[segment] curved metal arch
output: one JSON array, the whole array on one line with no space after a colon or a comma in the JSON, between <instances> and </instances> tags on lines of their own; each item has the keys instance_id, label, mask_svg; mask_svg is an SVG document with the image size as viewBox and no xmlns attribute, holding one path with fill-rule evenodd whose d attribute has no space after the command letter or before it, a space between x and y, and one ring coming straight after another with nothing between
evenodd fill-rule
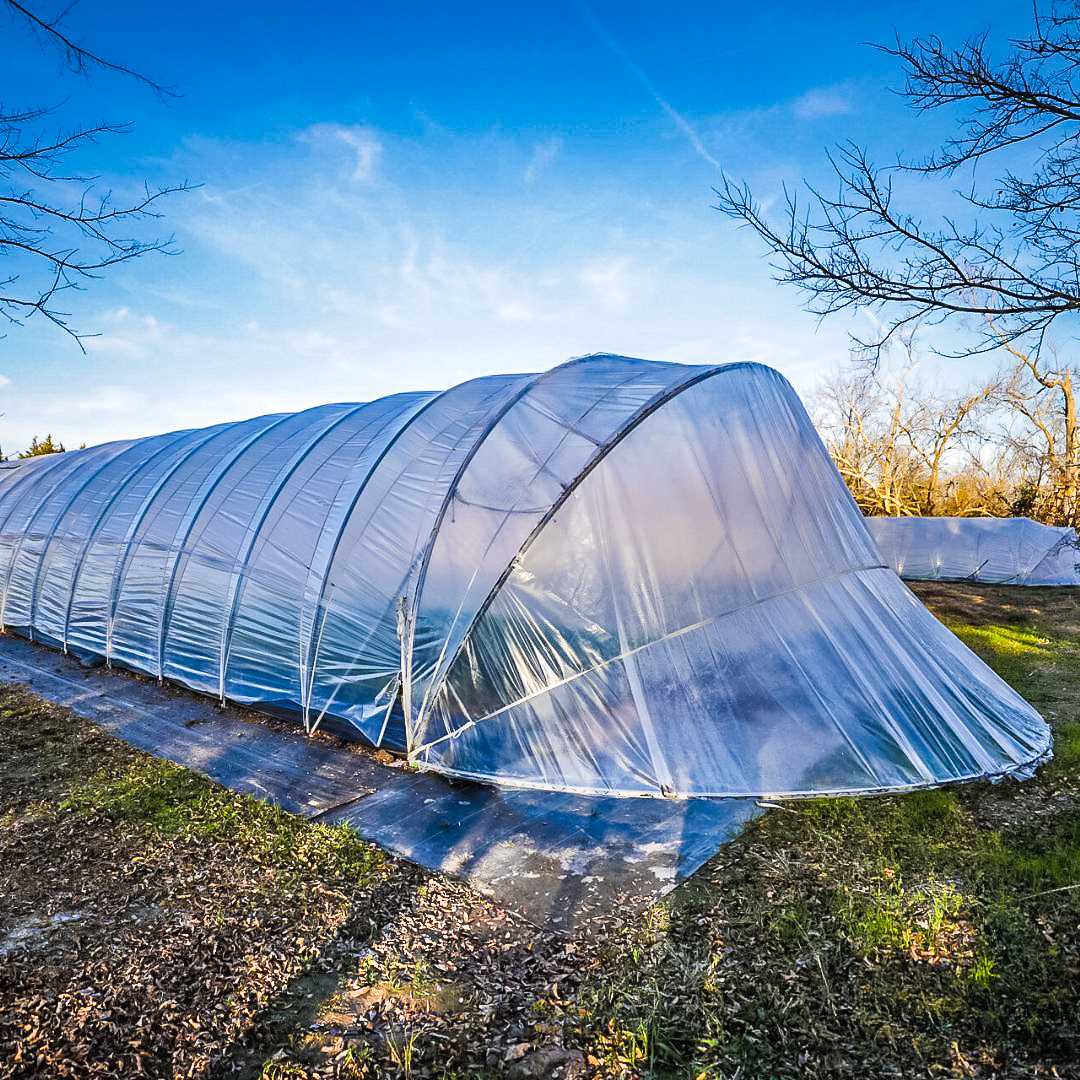
<instances>
[{"instance_id":1,"label":"curved metal arch","mask_svg":"<svg viewBox=\"0 0 1080 1080\"><path fill-rule=\"evenodd\" d=\"M221 461L215 470L203 482L191 503L182 522L183 537L177 546L168 577L168 583L162 594L162 603L158 629L157 657L159 681L163 678L165 648L170 625L179 568L191 533L210 497L228 472L240 459L249 448L283 424L304 413L289 413L278 416L241 443L237 449Z\"/></svg>"},{"instance_id":2,"label":"curved metal arch","mask_svg":"<svg viewBox=\"0 0 1080 1080\"><path fill-rule=\"evenodd\" d=\"M139 447L143 440L135 440L105 461L97 468L90 471L88 476L76 487L54 520L51 533L39 558L30 592L30 607L29 616L30 638L34 641L34 623L42 574L48 561L50 552L57 537L55 532L77 500L87 488L105 469ZM66 653L66 640L64 649Z\"/></svg>"},{"instance_id":3,"label":"curved metal arch","mask_svg":"<svg viewBox=\"0 0 1080 1080\"><path fill-rule=\"evenodd\" d=\"M11 505L3 515L3 519L0 523L0 536L14 512L21 503L25 495L30 493L45 476L50 475L60 464L71 464L72 459L58 452L52 461L28 470L24 475L16 475L9 488L0 493L0 505L10 497ZM24 483L28 487L24 493L18 490ZM82 452L73 452L73 457L77 460L77 454Z\"/></svg>"},{"instance_id":4,"label":"curved metal arch","mask_svg":"<svg viewBox=\"0 0 1080 1080\"><path fill-rule=\"evenodd\" d=\"M325 614L323 606L327 585L337 552L354 510L370 480L387 455L413 423L439 401L457 387L451 387L429 397L407 416L374 460L354 493L342 518L327 558L314 608L311 626L306 643L302 643L300 661L301 700L305 729L309 729L310 703L315 681L313 668L317 657Z\"/></svg>"},{"instance_id":5,"label":"curved metal arch","mask_svg":"<svg viewBox=\"0 0 1080 1080\"><path fill-rule=\"evenodd\" d=\"M543 460L537 457L530 456L537 466L538 473L548 471L548 464L565 442L566 434L574 433L598 449L604 444L582 431L575 424L571 424L555 415L536 408L540 412L565 430L565 434ZM620 382L611 384L600 397L596 398L579 418L578 422L598 408L609 399L612 394L635 381L648 373L639 369L633 376ZM529 510L519 511L515 509L502 510L502 508L492 507L485 508L510 514L515 513L538 513L546 510L550 507L546 505ZM425 714L430 694L430 685L424 696L417 714L418 721L422 719ZM443 660L449 639L444 644L436 661L433 671L437 671ZM418 594L416 598L417 614L422 597ZM578 360L586 360L593 359L597 354L591 354ZM459 495L459 500L468 505L479 505L470 503ZM455 650L455 654L451 661L451 665L456 659L458 650ZM471 620L466 635L472 630ZM647 361L641 361L650 365L655 362ZM494 538L489 539L489 547ZM564 486L560 480L560 487Z\"/></svg>"},{"instance_id":6,"label":"curved metal arch","mask_svg":"<svg viewBox=\"0 0 1080 1080\"><path fill-rule=\"evenodd\" d=\"M645 405L613 435L599 446L594 454L532 529L494 584L470 621L454 654L437 683L433 678L416 719L422 720L435 694L445 681L480 620L492 603L511 573L553 517L586 478L618 444L651 415L681 393L711 377L734 370L762 366L751 362L737 362L709 367L673 387L661 392ZM430 743L415 748L411 753L421 753Z\"/></svg>"},{"instance_id":7,"label":"curved metal arch","mask_svg":"<svg viewBox=\"0 0 1080 1080\"><path fill-rule=\"evenodd\" d=\"M88 462L84 459L76 458L63 463L70 463L72 467L61 476L35 508L13 547L12 554L5 572L3 595L0 599L0 632L6 628L6 609L13 572L22 548L23 543L30 529L43 507L68 479ZM110 443L86 452L90 454L115 444ZM5 518L4 526L14 510L14 506ZM48 474L52 473L55 469L49 469Z\"/></svg>"},{"instance_id":8,"label":"curved metal arch","mask_svg":"<svg viewBox=\"0 0 1080 1080\"><path fill-rule=\"evenodd\" d=\"M594 359L597 353L571 359L535 376L523 387L489 420L462 461L446 492L434 522L420 562L416 583L411 599L402 641L402 694L407 752L410 758L413 754L412 741L414 725L411 713L412 647L419 602L426 579L429 563L444 519L465 471L486 439L511 409L542 381L565 369Z\"/></svg>"},{"instance_id":9,"label":"curved metal arch","mask_svg":"<svg viewBox=\"0 0 1080 1080\"><path fill-rule=\"evenodd\" d=\"M313 650L310 666L312 681L308 697L309 706L314 687L314 678L321 650L321 644L329 612L329 600L326 605L322 607L322 597L320 593L320 606L316 610L316 618L320 619L318 626L318 634L314 634L315 627L313 622L313 635L311 639ZM393 706L398 686L400 682L400 658L399 669L394 678L383 689L377 696L376 700L385 693L389 699L383 722L383 732L389 717L389 713ZM384 608L382 618L387 617L395 608L399 609L403 599L397 589ZM337 692L336 688L309 729L313 732L319 725L335 699ZM350 508L349 517L343 521L339 534L336 538L333 554L335 558L337 550L351 517L352 508ZM407 583L417 564L415 557L413 562L406 568L400 582L399 588L403 588ZM358 656L374 634L378 624L376 624L364 639L357 647ZM327 566L326 575L323 581L323 590L329 582L329 576L333 568L333 559ZM468 385L477 381L486 381L487 376L461 385ZM381 745L382 734L375 741L375 745ZM445 426L439 429L441 433L446 430ZM457 389L460 387L452 387L447 392ZM400 623L399 625L399 640L401 635ZM393 482L388 490L393 490Z\"/></svg>"},{"instance_id":10,"label":"curved metal arch","mask_svg":"<svg viewBox=\"0 0 1080 1080\"><path fill-rule=\"evenodd\" d=\"M373 403L360 403L334 419L296 453L280 474L278 483L267 490L253 518L257 517L257 523L251 533L242 557L234 561L233 574L223 627L219 663L219 696L224 703L226 680L234 622L243 596L247 566L263 527L273 506L291 478L323 440L349 420L361 413Z\"/></svg>"},{"instance_id":11,"label":"curved metal arch","mask_svg":"<svg viewBox=\"0 0 1080 1080\"><path fill-rule=\"evenodd\" d=\"M305 727L308 726L311 694L314 686L314 669L317 663L327 611L323 604L323 597L333 563L333 558L342 539L348 520L363 489L363 485L358 492L335 540L334 547L323 579L308 648L314 647L309 666L310 680L307 694L304 701L304 711ZM546 375L552 374L549 370L530 377L526 375L520 376L528 381L514 393L485 425L465 460L464 465L470 460L476 449L502 417L515 404L538 382ZM397 681L402 689L406 720L406 746L409 742L407 697L409 684L405 677L407 655L404 644L410 633L410 621L407 615L401 625L400 635L402 640L401 659L401 669L398 674ZM433 538L448 504L444 497L429 536L429 544L433 543ZM407 424L395 437L380 456L365 479L364 486L382 460L386 453L408 426ZM467 383L451 387L437 395L427 404L431 404ZM588 357L579 357L566 362L558 367L562 368L586 359ZM415 561L407 570L404 578L405 582L419 562ZM459 468L450 484L456 485L461 473ZM316 722L316 726L327 710L327 705ZM388 719L392 700L386 714ZM418 417L424 410L420 410L414 418ZM318 623L318 634L314 631Z\"/></svg>"},{"instance_id":12,"label":"curved metal arch","mask_svg":"<svg viewBox=\"0 0 1080 1080\"><path fill-rule=\"evenodd\" d=\"M187 436L193 434L193 429L187 429L174 433L175 437L131 470L106 501L88 533L74 564L69 585L62 635L63 652L67 652L70 619L79 578L87 555L105 519L120 496L139 475L161 455L174 448Z\"/></svg>"},{"instance_id":13,"label":"curved metal arch","mask_svg":"<svg viewBox=\"0 0 1080 1080\"><path fill-rule=\"evenodd\" d=\"M239 423L228 423L212 428L165 471L144 498L142 503L132 518L122 543L123 553L114 568L109 593L109 608L106 621L106 662L111 666L113 631L119 595L126 575L133 539L160 492L172 477L203 447L219 436L233 430Z\"/></svg>"}]
</instances>

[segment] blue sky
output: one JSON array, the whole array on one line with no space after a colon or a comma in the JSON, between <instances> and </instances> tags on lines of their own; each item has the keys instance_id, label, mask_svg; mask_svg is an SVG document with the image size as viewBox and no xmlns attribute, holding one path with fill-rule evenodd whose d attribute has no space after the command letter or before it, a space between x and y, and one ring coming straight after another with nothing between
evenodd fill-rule
<instances>
[{"instance_id":1,"label":"blue sky","mask_svg":"<svg viewBox=\"0 0 1080 1080\"><path fill-rule=\"evenodd\" d=\"M579 353L603 350L689 363L757 359L782 370L804 394L847 356L847 326L806 315L797 292L774 285L758 244L711 208L718 166L749 181L767 203L800 177L822 178L823 147L850 137L888 156L932 146L941 121L912 115L890 90L900 83L894 62L862 43L933 31L950 40L992 25L997 33L1021 29L1024 13L1001 2L968 9L938 4L577 4L147 4L82 0L68 24L86 43L174 88L179 96L163 102L132 80L101 74L88 81L64 74L58 61L0 19L5 58L0 94L3 103L58 102L58 121L132 120L134 132L96 146L86 164L120 195L142 184L189 180L203 186L169 200L164 228L175 233L183 254L131 263L67 302L77 327L101 331L84 356L57 330L35 319L0 340L0 446L9 451L50 430L70 446L417 388L439 388L485 372L541 370Z\"/></svg>"}]
</instances>

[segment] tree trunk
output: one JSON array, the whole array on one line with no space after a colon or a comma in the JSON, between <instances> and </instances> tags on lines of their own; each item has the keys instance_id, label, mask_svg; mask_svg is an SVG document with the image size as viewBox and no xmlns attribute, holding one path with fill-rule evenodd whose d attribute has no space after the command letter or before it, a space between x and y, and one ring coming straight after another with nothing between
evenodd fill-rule
<instances>
[{"instance_id":1,"label":"tree trunk","mask_svg":"<svg viewBox=\"0 0 1080 1080\"><path fill-rule=\"evenodd\" d=\"M1064 412L1064 434L1062 490L1062 515L1064 523L1075 526L1080 524L1080 469L1080 418L1077 413L1076 395L1071 371L1066 370L1061 382Z\"/></svg>"}]
</instances>

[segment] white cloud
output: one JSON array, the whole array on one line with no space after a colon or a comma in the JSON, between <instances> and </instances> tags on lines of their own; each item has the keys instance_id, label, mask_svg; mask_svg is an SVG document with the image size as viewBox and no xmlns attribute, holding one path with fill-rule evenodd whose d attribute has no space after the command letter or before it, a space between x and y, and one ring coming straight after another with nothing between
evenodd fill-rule
<instances>
[{"instance_id":1,"label":"white cloud","mask_svg":"<svg viewBox=\"0 0 1080 1080\"><path fill-rule=\"evenodd\" d=\"M378 164L383 152L383 144L374 129L361 125L346 125L335 123L317 123L304 130L299 136L300 140L317 146L336 143L346 147L353 156L351 179L356 182L367 183L374 181Z\"/></svg>"},{"instance_id":2,"label":"white cloud","mask_svg":"<svg viewBox=\"0 0 1080 1080\"><path fill-rule=\"evenodd\" d=\"M558 158L562 150L564 140L557 136L552 136L539 142L534 146L527 165L523 173L523 180L526 186L531 186L543 172L547 170Z\"/></svg>"},{"instance_id":3,"label":"white cloud","mask_svg":"<svg viewBox=\"0 0 1080 1080\"><path fill-rule=\"evenodd\" d=\"M848 89L840 86L830 86L811 89L792 102L792 111L797 118L804 120L813 120L848 114L854 111L854 102Z\"/></svg>"},{"instance_id":4,"label":"white cloud","mask_svg":"<svg viewBox=\"0 0 1080 1080\"><path fill-rule=\"evenodd\" d=\"M616 310L624 310L642 293L645 283L640 274L634 270L629 259L625 257L617 257L594 261L586 265L580 273L580 282L596 301L609 308Z\"/></svg>"}]
</instances>

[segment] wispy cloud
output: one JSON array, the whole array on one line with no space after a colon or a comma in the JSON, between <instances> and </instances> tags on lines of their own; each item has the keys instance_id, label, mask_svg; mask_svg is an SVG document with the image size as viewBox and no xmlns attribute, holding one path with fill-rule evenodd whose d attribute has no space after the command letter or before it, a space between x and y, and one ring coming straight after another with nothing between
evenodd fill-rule
<instances>
[{"instance_id":1,"label":"wispy cloud","mask_svg":"<svg viewBox=\"0 0 1080 1080\"><path fill-rule=\"evenodd\" d=\"M672 122L677 131L682 135L695 153L706 162L718 169L722 168L718 159L709 151L695 126L664 97L658 91L646 73L629 55L606 29L592 10L586 3L581 3L580 8L586 22L600 40L620 61L626 69L639 83Z\"/></svg>"},{"instance_id":2,"label":"wispy cloud","mask_svg":"<svg viewBox=\"0 0 1080 1080\"><path fill-rule=\"evenodd\" d=\"M590 262L582 270L580 276L581 284L596 301L609 308L617 311L625 309L644 292L646 280L633 266L628 257L617 257Z\"/></svg>"},{"instance_id":3,"label":"wispy cloud","mask_svg":"<svg viewBox=\"0 0 1080 1080\"><path fill-rule=\"evenodd\" d=\"M99 387L92 394L73 397L59 397L47 403L41 410L44 415L54 418L87 415L111 414L115 416L124 416L138 412L148 406L147 394L124 385L108 384Z\"/></svg>"},{"instance_id":4,"label":"wispy cloud","mask_svg":"<svg viewBox=\"0 0 1080 1080\"><path fill-rule=\"evenodd\" d=\"M811 89L793 101L791 106L793 114L798 118L804 120L812 120L848 114L854 111L854 102L850 89L842 86L828 86Z\"/></svg>"},{"instance_id":5,"label":"wispy cloud","mask_svg":"<svg viewBox=\"0 0 1080 1080\"><path fill-rule=\"evenodd\" d=\"M523 174L523 180L526 186L530 186L536 181L538 177L554 163L561 153L563 145L563 139L557 136L552 136L539 142L534 146Z\"/></svg>"},{"instance_id":6,"label":"wispy cloud","mask_svg":"<svg viewBox=\"0 0 1080 1080\"><path fill-rule=\"evenodd\" d=\"M316 123L299 134L300 141L316 144L338 143L353 155L351 178L357 182L371 182L375 177L377 166L383 151L383 144L374 130L364 125L345 125L334 123Z\"/></svg>"}]
</instances>

